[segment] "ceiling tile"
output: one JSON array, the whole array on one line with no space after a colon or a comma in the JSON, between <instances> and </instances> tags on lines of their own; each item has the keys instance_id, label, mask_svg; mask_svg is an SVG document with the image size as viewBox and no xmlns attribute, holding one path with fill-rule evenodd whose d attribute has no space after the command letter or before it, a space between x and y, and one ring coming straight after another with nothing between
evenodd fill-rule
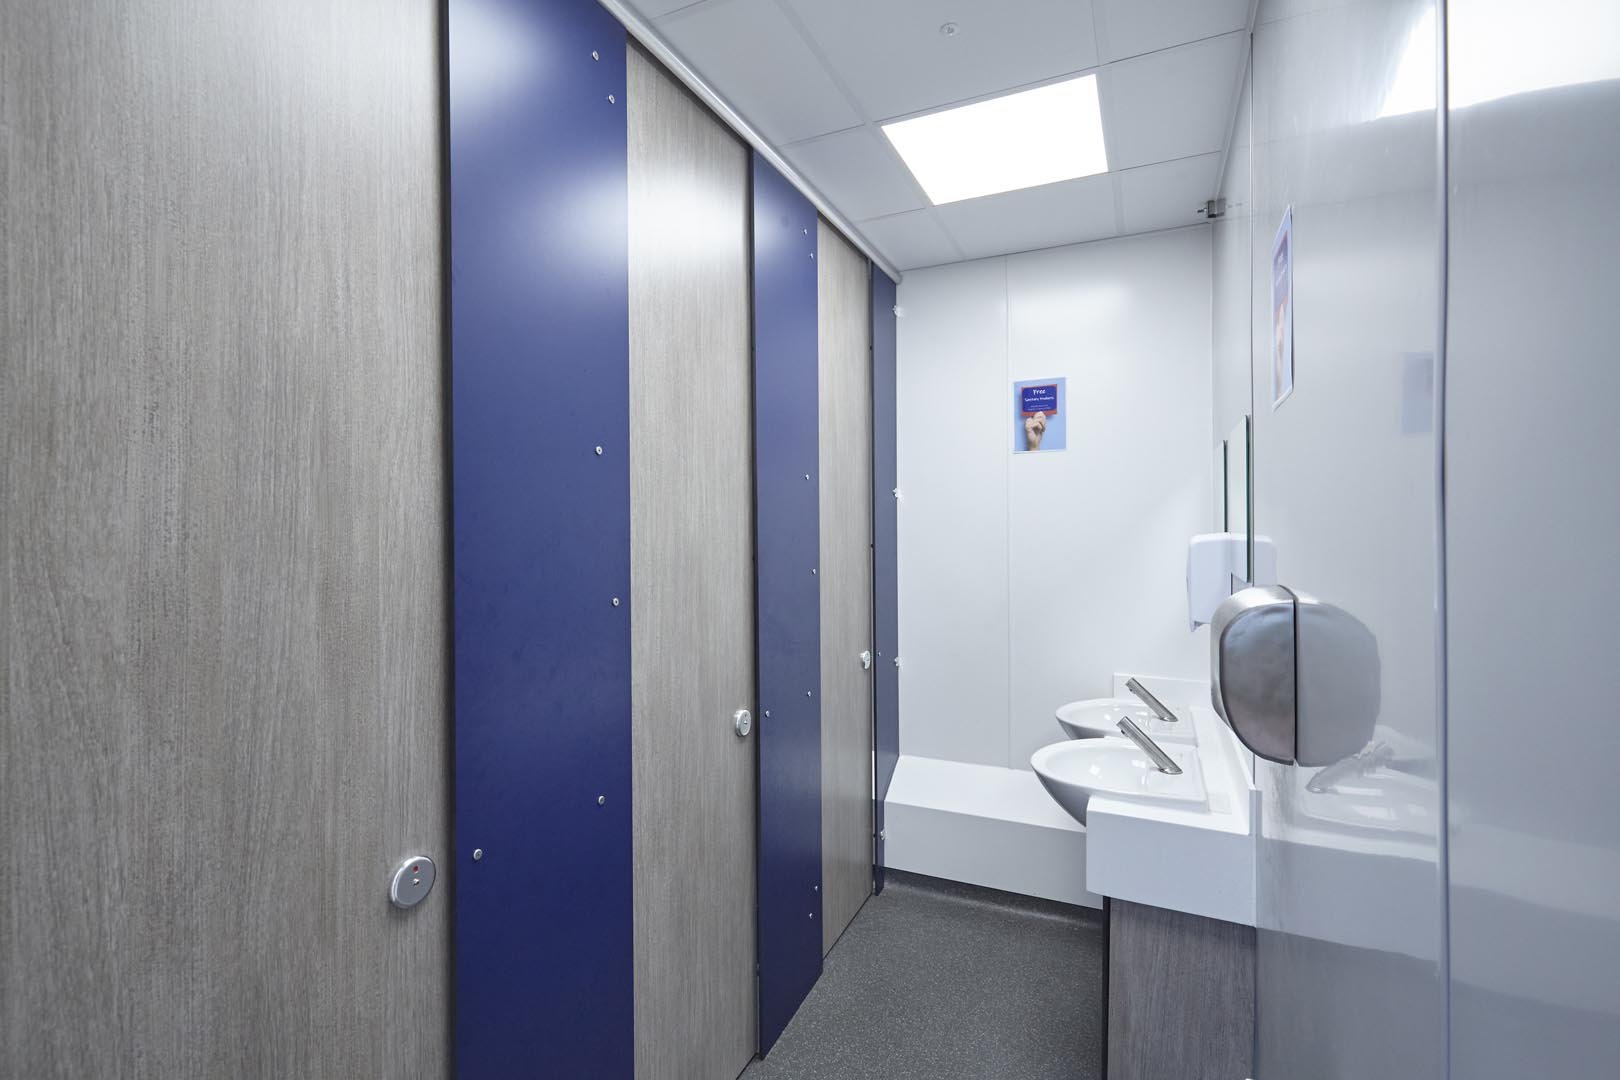
<instances>
[{"instance_id":1,"label":"ceiling tile","mask_svg":"<svg viewBox=\"0 0 1620 1080\"><path fill-rule=\"evenodd\" d=\"M917 210L860 223L859 231L901 271L958 261L960 256L949 237L934 218L934 210Z\"/></svg>"},{"instance_id":2,"label":"ceiling tile","mask_svg":"<svg viewBox=\"0 0 1620 1080\"><path fill-rule=\"evenodd\" d=\"M677 10L705 2L705 0L629 0L630 6L637 10L645 19L653 20Z\"/></svg>"},{"instance_id":3,"label":"ceiling tile","mask_svg":"<svg viewBox=\"0 0 1620 1080\"><path fill-rule=\"evenodd\" d=\"M1122 59L1246 28L1250 0L1094 0L1100 50L1104 62Z\"/></svg>"},{"instance_id":4,"label":"ceiling tile","mask_svg":"<svg viewBox=\"0 0 1620 1080\"><path fill-rule=\"evenodd\" d=\"M1110 65L1101 70L1099 86L1110 167L1116 170L1217 151L1223 147L1245 52L1246 34L1240 32Z\"/></svg>"},{"instance_id":5,"label":"ceiling tile","mask_svg":"<svg viewBox=\"0 0 1620 1080\"><path fill-rule=\"evenodd\" d=\"M990 94L1095 66L1098 58L1089 0L884 0L780 0L798 17L838 78L852 92L871 119L882 120ZM958 33L945 37L940 27L954 22Z\"/></svg>"},{"instance_id":6,"label":"ceiling tile","mask_svg":"<svg viewBox=\"0 0 1620 1080\"><path fill-rule=\"evenodd\" d=\"M881 134L865 126L796 144L783 150L785 156L847 218L857 221L925 207L927 200L907 169Z\"/></svg>"},{"instance_id":7,"label":"ceiling tile","mask_svg":"<svg viewBox=\"0 0 1620 1080\"><path fill-rule=\"evenodd\" d=\"M1116 234L1113 177L1105 174L949 204L935 209L942 223L969 259L1110 237Z\"/></svg>"},{"instance_id":8,"label":"ceiling tile","mask_svg":"<svg viewBox=\"0 0 1620 1080\"><path fill-rule=\"evenodd\" d=\"M1197 212L1213 194L1221 155L1208 155L1157 164L1124 171L1118 175L1125 232L1132 233L1199 223L1206 219Z\"/></svg>"},{"instance_id":9,"label":"ceiling tile","mask_svg":"<svg viewBox=\"0 0 1620 1080\"><path fill-rule=\"evenodd\" d=\"M657 31L709 83L776 146L857 125L860 118L774 0L712 0L708 3L682 9L657 21Z\"/></svg>"}]
</instances>

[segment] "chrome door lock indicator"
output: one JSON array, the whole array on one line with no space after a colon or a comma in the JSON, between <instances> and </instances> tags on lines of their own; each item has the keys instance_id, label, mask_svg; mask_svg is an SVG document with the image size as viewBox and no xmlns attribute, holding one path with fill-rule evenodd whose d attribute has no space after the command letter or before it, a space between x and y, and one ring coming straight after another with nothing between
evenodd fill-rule
<instances>
[{"instance_id":1,"label":"chrome door lock indicator","mask_svg":"<svg viewBox=\"0 0 1620 1080\"><path fill-rule=\"evenodd\" d=\"M750 711L746 709L739 709L733 715L733 722L736 735L740 738L745 738L750 734L752 727L752 717Z\"/></svg>"},{"instance_id":2,"label":"chrome door lock indicator","mask_svg":"<svg viewBox=\"0 0 1620 1080\"><path fill-rule=\"evenodd\" d=\"M390 902L397 908L406 909L413 907L426 898L436 878L436 866L432 859L424 855L417 855L400 862L393 875L389 891Z\"/></svg>"}]
</instances>

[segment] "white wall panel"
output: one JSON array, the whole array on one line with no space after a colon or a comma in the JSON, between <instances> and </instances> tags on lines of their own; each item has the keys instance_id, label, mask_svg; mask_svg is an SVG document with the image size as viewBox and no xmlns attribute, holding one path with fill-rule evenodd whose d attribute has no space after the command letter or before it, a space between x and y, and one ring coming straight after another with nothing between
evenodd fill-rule
<instances>
[{"instance_id":1,"label":"white wall panel","mask_svg":"<svg viewBox=\"0 0 1620 1080\"><path fill-rule=\"evenodd\" d=\"M1198 679L1206 678L1205 639L1185 629L1184 542L1212 519L1209 230L1196 229L1031 253L908 274L900 288L899 358L901 740L903 753L1026 769L1030 752L1060 736L1051 713L1066 700L1109 695L1113 671L1125 670ZM1015 457L1012 452L1011 381L1048 376L1068 379L1068 450Z\"/></svg>"},{"instance_id":2,"label":"white wall panel","mask_svg":"<svg viewBox=\"0 0 1620 1080\"><path fill-rule=\"evenodd\" d=\"M999 258L907 274L899 288L897 363L899 509L898 548L901 677L900 740L903 753L990 765L1005 765L1008 693L1007 516L1006 332L1005 263Z\"/></svg>"},{"instance_id":3,"label":"white wall panel","mask_svg":"<svg viewBox=\"0 0 1620 1080\"><path fill-rule=\"evenodd\" d=\"M1406 60L1411 28L1434 12L1434 0L1356 0L1258 24L1253 42L1252 213L1255 529L1276 541L1280 582L1338 607L1376 639L1380 669L1362 688L1376 694L1377 712L1356 717L1387 764L1357 767L1355 784L1324 778L1319 768L1258 764L1261 814L1257 864L1257 1075L1425 1079L1444 1075L1444 1012L1437 739L1437 442L1423 376L1431 374L1440 311L1437 146L1434 111L1379 118L1390 84ZM1276 409L1271 388L1271 250L1278 223L1292 207L1295 391ZM1298 719L1303 737L1341 728L1345 719L1308 702ZM1306 639L1297 660L1302 671L1326 667L1339 659ZM1419 77L1434 78L1434 53L1425 49L1413 58Z\"/></svg>"},{"instance_id":4,"label":"white wall panel","mask_svg":"<svg viewBox=\"0 0 1620 1080\"><path fill-rule=\"evenodd\" d=\"M1211 521L1210 388L1210 241L1207 227L1008 257L1008 369L996 403L1003 430L999 456L1008 468L1010 657L1009 766L1026 768L1030 754L1059 737L1052 711L1067 701L1109 695L1115 670L1192 678L1207 677L1207 637L1186 627L1185 542ZM1068 450L1012 456L1010 449L1011 380L1066 377Z\"/></svg>"},{"instance_id":5,"label":"white wall panel","mask_svg":"<svg viewBox=\"0 0 1620 1080\"><path fill-rule=\"evenodd\" d=\"M1620 430L1613 416L1620 397L1620 308L1614 301L1620 267L1620 41L1613 3L1557 0L1529 15L1512 5L1456 0L1449 5L1452 86L1494 82L1501 96L1450 110L1449 278L1446 398L1450 984L1452 1076L1471 1080L1608 1075L1620 1057L1620 792L1614 781L1620 738L1611 707L1620 697L1620 668L1614 663L1620 580L1613 563L1620 526ZM1511 41L1521 63L1510 70L1498 65L1495 46ZM1533 89L1544 72L1569 85Z\"/></svg>"}]
</instances>

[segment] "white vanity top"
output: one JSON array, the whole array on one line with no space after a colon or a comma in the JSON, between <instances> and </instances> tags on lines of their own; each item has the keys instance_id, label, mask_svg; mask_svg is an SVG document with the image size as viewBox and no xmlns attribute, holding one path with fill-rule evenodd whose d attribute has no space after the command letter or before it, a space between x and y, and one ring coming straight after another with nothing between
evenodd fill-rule
<instances>
[{"instance_id":1,"label":"white vanity top","mask_svg":"<svg viewBox=\"0 0 1620 1080\"><path fill-rule=\"evenodd\" d=\"M1234 736L1209 707L1190 706L1196 731L1198 755L1208 793L1208 806L1189 808L1093 796L1087 812L1086 879L1090 891L1124 900L1251 926L1255 924L1255 791L1249 757Z\"/></svg>"}]
</instances>

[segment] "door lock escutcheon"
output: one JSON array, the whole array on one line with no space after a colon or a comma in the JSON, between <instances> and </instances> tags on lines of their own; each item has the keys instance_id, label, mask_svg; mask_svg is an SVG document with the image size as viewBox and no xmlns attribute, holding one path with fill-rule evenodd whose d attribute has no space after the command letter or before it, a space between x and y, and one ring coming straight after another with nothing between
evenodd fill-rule
<instances>
[{"instance_id":1,"label":"door lock escutcheon","mask_svg":"<svg viewBox=\"0 0 1620 1080\"><path fill-rule=\"evenodd\" d=\"M405 909L413 907L426 898L436 879L436 866L433 860L425 855L415 855L398 864L390 880L389 899L396 908Z\"/></svg>"}]
</instances>

